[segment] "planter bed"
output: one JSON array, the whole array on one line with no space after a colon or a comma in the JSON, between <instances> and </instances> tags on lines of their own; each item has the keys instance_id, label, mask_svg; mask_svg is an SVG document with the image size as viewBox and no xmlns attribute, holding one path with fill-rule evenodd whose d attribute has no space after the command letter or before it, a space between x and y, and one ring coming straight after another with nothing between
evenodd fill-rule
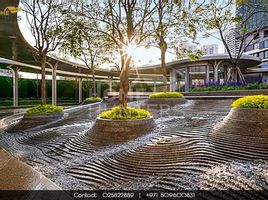
<instances>
[{"instance_id":1,"label":"planter bed","mask_svg":"<svg viewBox=\"0 0 268 200\"><path fill-rule=\"evenodd\" d=\"M94 101L86 100L82 102L81 105L94 104L92 103L103 102L101 101Z\"/></svg>"},{"instance_id":2,"label":"planter bed","mask_svg":"<svg viewBox=\"0 0 268 200\"><path fill-rule=\"evenodd\" d=\"M268 89L261 89L257 90L238 90L220 91L209 91L191 92L183 92L182 94L187 97L188 96L226 96L224 95L233 96L241 96L252 95L256 95L263 94L268 95Z\"/></svg>"},{"instance_id":3,"label":"planter bed","mask_svg":"<svg viewBox=\"0 0 268 200\"><path fill-rule=\"evenodd\" d=\"M268 109L262 109L242 108L232 108L228 115L224 118L224 120L216 125L213 132L216 133L224 133L237 134L243 136L265 137L268 137Z\"/></svg>"},{"instance_id":4,"label":"planter bed","mask_svg":"<svg viewBox=\"0 0 268 200\"><path fill-rule=\"evenodd\" d=\"M102 119L98 117L92 130L94 135L102 140L107 140L113 142L125 142L138 137L144 134L149 132L153 129L154 125L154 121L153 117L148 118L144 119L126 120L124 120Z\"/></svg>"},{"instance_id":5,"label":"planter bed","mask_svg":"<svg viewBox=\"0 0 268 200\"><path fill-rule=\"evenodd\" d=\"M182 104L186 102L186 99L182 97L183 98L151 98L147 99L147 100L144 106L143 107L147 109L159 109L164 108L168 106L174 106L178 104Z\"/></svg>"},{"instance_id":6,"label":"planter bed","mask_svg":"<svg viewBox=\"0 0 268 200\"><path fill-rule=\"evenodd\" d=\"M58 113L40 114L33 114L31 115L25 114L21 120L21 121L16 124L8 129L7 132L17 132L25 130L31 128L49 123L60 119L65 114L62 112Z\"/></svg>"}]
</instances>

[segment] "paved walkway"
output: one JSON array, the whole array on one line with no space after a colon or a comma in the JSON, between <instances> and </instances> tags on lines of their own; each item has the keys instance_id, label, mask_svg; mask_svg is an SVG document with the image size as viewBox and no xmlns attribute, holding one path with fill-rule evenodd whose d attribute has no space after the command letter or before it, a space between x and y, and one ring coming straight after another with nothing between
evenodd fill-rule
<instances>
[{"instance_id":1,"label":"paved walkway","mask_svg":"<svg viewBox=\"0 0 268 200\"><path fill-rule=\"evenodd\" d=\"M0 148L0 190L61 190L61 188L56 185L51 181L41 174L28 165L22 162L17 158L13 156L2 148Z\"/></svg>"}]
</instances>

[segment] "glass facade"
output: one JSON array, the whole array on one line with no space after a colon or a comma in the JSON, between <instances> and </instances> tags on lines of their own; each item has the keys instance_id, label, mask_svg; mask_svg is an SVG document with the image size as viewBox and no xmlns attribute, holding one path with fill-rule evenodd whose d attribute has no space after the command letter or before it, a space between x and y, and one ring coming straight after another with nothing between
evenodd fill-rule
<instances>
[{"instance_id":1,"label":"glass facade","mask_svg":"<svg viewBox=\"0 0 268 200\"><path fill-rule=\"evenodd\" d=\"M263 54L263 59L267 59L268 57L268 51L264 51Z\"/></svg>"},{"instance_id":2,"label":"glass facade","mask_svg":"<svg viewBox=\"0 0 268 200\"><path fill-rule=\"evenodd\" d=\"M246 19L251 15L253 16L249 18L247 25L247 30L248 32L252 31L257 28L259 29L260 28L268 26L268 13L266 12L257 12L265 9L267 9L268 5L266 0L246 0L245 3L237 7L236 12L237 16L242 16L243 19ZM253 15L252 15L255 11L257 13Z\"/></svg>"},{"instance_id":3,"label":"glass facade","mask_svg":"<svg viewBox=\"0 0 268 200\"><path fill-rule=\"evenodd\" d=\"M264 48L268 48L268 40L267 40L263 42L263 46Z\"/></svg>"}]
</instances>

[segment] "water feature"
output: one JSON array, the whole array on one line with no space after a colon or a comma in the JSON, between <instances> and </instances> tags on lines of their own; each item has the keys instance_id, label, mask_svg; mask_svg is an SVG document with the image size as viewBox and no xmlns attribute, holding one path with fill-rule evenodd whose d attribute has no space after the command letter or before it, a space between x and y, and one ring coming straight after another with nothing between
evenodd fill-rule
<instances>
[{"instance_id":1,"label":"water feature","mask_svg":"<svg viewBox=\"0 0 268 200\"><path fill-rule=\"evenodd\" d=\"M196 100L164 110L152 110L157 126L149 133L132 140L112 143L98 137L90 130L99 112L110 107L110 103L103 103L99 105L78 107L66 110L64 118L57 122L16 133L7 133L2 129L0 145L29 164L49 178L63 189L195 189L268 189L268 138L247 137L231 134L227 132L220 134L212 134L212 129L216 123L222 120L229 113L231 100ZM131 106L139 107L143 102L130 102ZM247 199L255 197L249 195Z\"/></svg>"}]
</instances>

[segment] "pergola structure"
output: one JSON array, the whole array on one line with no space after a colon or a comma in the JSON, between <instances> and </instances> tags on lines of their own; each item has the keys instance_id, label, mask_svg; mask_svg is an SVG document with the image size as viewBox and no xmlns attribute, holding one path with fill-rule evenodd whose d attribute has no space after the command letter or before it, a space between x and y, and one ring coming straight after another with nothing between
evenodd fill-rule
<instances>
[{"instance_id":1,"label":"pergola structure","mask_svg":"<svg viewBox=\"0 0 268 200\"><path fill-rule=\"evenodd\" d=\"M12 70L13 74L13 102L14 106L18 106L18 71L27 72L40 73L40 63L34 59L33 53L33 47L25 39L21 33L18 24L17 13L12 13L5 9L9 6L19 7L19 0L1 0L0 9L0 64L2 63L4 67ZM228 55L222 54L223 55L203 56L197 61L194 62L186 58L182 60L167 63L167 70L169 74L170 84L170 91L178 90L181 80L185 86L185 91L189 91L191 86L191 78L198 76L205 76L204 81L207 82L211 80L209 75L213 74L213 80L218 82L218 70L221 65L231 64ZM82 102L82 82L84 78L91 77L91 71L86 66L58 58L49 56L47 60L46 73L52 76L52 104L56 104L57 96L57 75L78 78L79 82L79 102ZM154 82L154 90L155 92L156 81L162 81L162 71L160 65L151 65L153 66L139 67L130 71L130 81L139 81ZM102 80L104 79L109 81L109 87L111 92L113 80L119 80L119 72L115 70L97 69L95 73L96 75L96 79ZM243 55L240 60L240 66L242 66L242 72L245 72L247 68L256 66L262 63L260 59L253 56ZM196 67L200 69L196 71L193 71Z\"/></svg>"},{"instance_id":2,"label":"pergola structure","mask_svg":"<svg viewBox=\"0 0 268 200\"><path fill-rule=\"evenodd\" d=\"M176 91L179 87L178 83L180 82L179 74L183 74L185 87L185 91L188 92L190 91L192 85L192 79L196 78L199 79L204 79L204 83L213 82L220 82L219 74L223 73L223 80L226 79L228 67L232 64L230 58L228 54L216 54L212 55L207 55L200 57L197 61L193 62L188 58L178 61L171 62L167 64L167 66L170 72L170 91ZM244 54L240 59L238 65L243 73L249 73L249 68L254 67L261 64L261 59L253 56Z\"/></svg>"}]
</instances>

